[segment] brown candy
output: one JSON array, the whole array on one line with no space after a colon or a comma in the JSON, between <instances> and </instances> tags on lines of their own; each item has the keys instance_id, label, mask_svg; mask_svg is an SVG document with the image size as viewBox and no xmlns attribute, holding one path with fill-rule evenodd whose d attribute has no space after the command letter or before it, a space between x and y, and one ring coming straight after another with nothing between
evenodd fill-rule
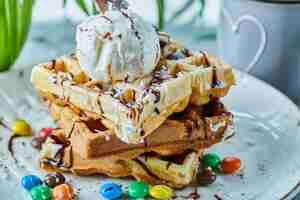
<instances>
[{"instance_id":1,"label":"brown candy","mask_svg":"<svg viewBox=\"0 0 300 200\"><path fill-rule=\"evenodd\" d=\"M215 172L210 168L205 168L207 169L203 169L200 173L199 172L197 176L197 180L199 184L199 185L204 186L210 185L211 184L215 182L217 177Z\"/></svg>"},{"instance_id":2,"label":"brown candy","mask_svg":"<svg viewBox=\"0 0 300 200\"><path fill-rule=\"evenodd\" d=\"M53 188L57 186L65 183L65 179L64 175L58 172L54 173L53 173L46 175L46 176L44 180L44 183L51 188Z\"/></svg>"}]
</instances>

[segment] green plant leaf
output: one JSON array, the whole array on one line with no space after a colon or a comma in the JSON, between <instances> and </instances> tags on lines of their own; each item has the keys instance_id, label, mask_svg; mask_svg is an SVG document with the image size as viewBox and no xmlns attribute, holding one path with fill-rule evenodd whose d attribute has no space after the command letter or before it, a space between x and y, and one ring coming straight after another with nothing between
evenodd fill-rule
<instances>
[{"instance_id":1,"label":"green plant leaf","mask_svg":"<svg viewBox=\"0 0 300 200\"><path fill-rule=\"evenodd\" d=\"M23 1L13 0L2 0L0 3L0 28L1 26L0 33L0 71L4 71L8 69L14 63L18 56L21 50L26 39L27 33L28 33L31 21L32 8L34 0L27 0Z\"/></svg>"},{"instance_id":2,"label":"green plant leaf","mask_svg":"<svg viewBox=\"0 0 300 200\"><path fill-rule=\"evenodd\" d=\"M80 9L88 15L90 15L90 13L86 4L85 0L76 0L77 5L81 8Z\"/></svg>"},{"instance_id":3,"label":"green plant leaf","mask_svg":"<svg viewBox=\"0 0 300 200\"><path fill-rule=\"evenodd\" d=\"M5 16L4 14L5 20L5 25L7 44L7 50L9 57L9 62L11 63L13 62L13 58L15 53L15 48L16 44L15 43L15 39L12 34L14 30L13 31L13 27L14 25L12 24L13 22L11 18L11 15L13 15L12 10L12 1L8 0L4 0L5 3L4 4L5 8L4 9ZM15 32L14 33L15 35Z\"/></svg>"},{"instance_id":4,"label":"green plant leaf","mask_svg":"<svg viewBox=\"0 0 300 200\"><path fill-rule=\"evenodd\" d=\"M63 7L65 8L67 4L67 0L63 0Z\"/></svg>"},{"instance_id":5,"label":"green plant leaf","mask_svg":"<svg viewBox=\"0 0 300 200\"><path fill-rule=\"evenodd\" d=\"M183 14L189 9L190 9L195 1L196 0L187 0L182 7L175 12L170 19L170 22L173 22L179 17Z\"/></svg>"},{"instance_id":6,"label":"green plant leaf","mask_svg":"<svg viewBox=\"0 0 300 200\"><path fill-rule=\"evenodd\" d=\"M18 38L18 26L18 21L22 18L18 19L18 6L19 2L10 0L10 22L11 20L10 27L10 34L15 35L17 36L16 38L15 38L11 41L12 49L12 60L10 61L14 62L18 55L18 43L20 38ZM23 3L25 3L24 1Z\"/></svg>"},{"instance_id":7,"label":"green plant leaf","mask_svg":"<svg viewBox=\"0 0 300 200\"><path fill-rule=\"evenodd\" d=\"M23 5L22 5L20 9L21 11L20 13L21 17L22 21L21 19L22 24L20 34L21 37L19 45L19 52L23 46L23 45L26 40L27 34L29 31L31 23L32 15L33 5L35 1L33 0L26 0L26 3Z\"/></svg>"},{"instance_id":8,"label":"green plant leaf","mask_svg":"<svg viewBox=\"0 0 300 200\"><path fill-rule=\"evenodd\" d=\"M96 2L94 1L92 5L93 7L92 14L95 15L99 14L99 12L97 8Z\"/></svg>"},{"instance_id":9,"label":"green plant leaf","mask_svg":"<svg viewBox=\"0 0 300 200\"><path fill-rule=\"evenodd\" d=\"M158 19L158 29L161 30L164 28L165 22L165 1L163 0L156 0L157 5Z\"/></svg>"},{"instance_id":10,"label":"green plant leaf","mask_svg":"<svg viewBox=\"0 0 300 200\"><path fill-rule=\"evenodd\" d=\"M7 36L8 32L7 30L6 21L5 12L0 12L0 28L1 26L0 33L0 71L6 70L4 68L8 67L9 63L9 59L7 51L8 51L8 41ZM5 10L5 3L3 0L1 1L0 2L0 10L3 11Z\"/></svg>"},{"instance_id":11,"label":"green plant leaf","mask_svg":"<svg viewBox=\"0 0 300 200\"><path fill-rule=\"evenodd\" d=\"M199 8L197 9L199 9L198 14L201 18L203 16L206 4L206 0L198 0L198 2Z\"/></svg>"}]
</instances>

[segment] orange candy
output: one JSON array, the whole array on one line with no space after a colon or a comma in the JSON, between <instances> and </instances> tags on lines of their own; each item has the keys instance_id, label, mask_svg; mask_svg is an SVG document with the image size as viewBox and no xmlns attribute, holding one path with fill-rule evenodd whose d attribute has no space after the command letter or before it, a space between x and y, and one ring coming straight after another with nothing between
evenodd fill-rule
<instances>
[{"instance_id":1,"label":"orange candy","mask_svg":"<svg viewBox=\"0 0 300 200\"><path fill-rule=\"evenodd\" d=\"M72 187L70 185L66 184L62 184L57 186L53 189L53 199L56 200L72 200L73 196L74 196L74 192Z\"/></svg>"},{"instance_id":2,"label":"orange candy","mask_svg":"<svg viewBox=\"0 0 300 200\"><path fill-rule=\"evenodd\" d=\"M240 169L241 165L241 160L239 158L233 157L226 157L222 160L221 165L221 169L223 173L227 174L231 174L235 172Z\"/></svg>"}]
</instances>

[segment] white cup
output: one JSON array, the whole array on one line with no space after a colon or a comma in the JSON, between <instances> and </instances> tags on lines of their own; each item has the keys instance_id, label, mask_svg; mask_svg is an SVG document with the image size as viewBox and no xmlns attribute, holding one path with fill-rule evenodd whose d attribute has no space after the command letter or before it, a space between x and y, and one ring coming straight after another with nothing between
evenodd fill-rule
<instances>
[{"instance_id":1,"label":"white cup","mask_svg":"<svg viewBox=\"0 0 300 200\"><path fill-rule=\"evenodd\" d=\"M270 83L282 91L295 101L300 103L300 0L226 0L222 9L221 14L220 24L218 32L218 42L221 58L235 67L250 73Z\"/></svg>"}]
</instances>

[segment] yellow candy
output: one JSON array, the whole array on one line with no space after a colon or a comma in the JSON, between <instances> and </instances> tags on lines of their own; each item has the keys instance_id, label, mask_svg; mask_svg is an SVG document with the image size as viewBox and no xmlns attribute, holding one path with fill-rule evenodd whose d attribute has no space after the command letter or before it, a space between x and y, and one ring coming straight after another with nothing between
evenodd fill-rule
<instances>
[{"instance_id":1,"label":"yellow candy","mask_svg":"<svg viewBox=\"0 0 300 200\"><path fill-rule=\"evenodd\" d=\"M27 136L31 135L32 134L32 130L30 126L25 120L18 119L14 121L12 125L12 128L11 128L14 135Z\"/></svg>"},{"instance_id":2,"label":"yellow candy","mask_svg":"<svg viewBox=\"0 0 300 200\"><path fill-rule=\"evenodd\" d=\"M173 194L173 190L169 187L164 185L157 185L150 188L150 195L156 199L163 200L167 200L171 198Z\"/></svg>"}]
</instances>

